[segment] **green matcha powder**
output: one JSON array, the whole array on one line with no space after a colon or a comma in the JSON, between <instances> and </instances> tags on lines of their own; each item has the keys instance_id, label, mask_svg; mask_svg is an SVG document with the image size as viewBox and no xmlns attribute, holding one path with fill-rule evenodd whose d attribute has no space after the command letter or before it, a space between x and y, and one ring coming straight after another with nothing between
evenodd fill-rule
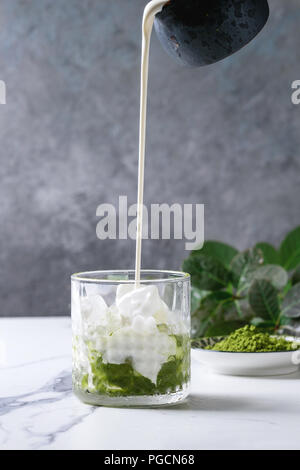
<instances>
[{"instance_id":1,"label":"green matcha powder","mask_svg":"<svg viewBox=\"0 0 300 470\"><path fill-rule=\"evenodd\" d=\"M228 336L228 337L212 346L207 346L206 349L224 352L275 352L294 351L300 348L300 343L289 341L282 337L271 336L270 334L261 332L254 326L247 325L243 328L237 330Z\"/></svg>"}]
</instances>

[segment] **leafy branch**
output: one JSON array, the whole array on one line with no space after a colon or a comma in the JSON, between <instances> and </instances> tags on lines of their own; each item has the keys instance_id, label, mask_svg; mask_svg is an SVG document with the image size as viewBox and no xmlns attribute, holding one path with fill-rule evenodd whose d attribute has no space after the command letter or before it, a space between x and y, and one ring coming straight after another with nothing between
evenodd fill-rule
<instances>
[{"instance_id":1,"label":"leafy branch","mask_svg":"<svg viewBox=\"0 0 300 470\"><path fill-rule=\"evenodd\" d=\"M257 244L251 249L241 252L229 245L215 241L207 241L202 249L192 252L183 264L183 270L191 274L192 282L192 331L194 337L224 335L246 324L250 323L270 331L275 331L286 325L300 326L300 226L288 234L281 244L278 250L269 243L262 242Z\"/></svg>"}]
</instances>

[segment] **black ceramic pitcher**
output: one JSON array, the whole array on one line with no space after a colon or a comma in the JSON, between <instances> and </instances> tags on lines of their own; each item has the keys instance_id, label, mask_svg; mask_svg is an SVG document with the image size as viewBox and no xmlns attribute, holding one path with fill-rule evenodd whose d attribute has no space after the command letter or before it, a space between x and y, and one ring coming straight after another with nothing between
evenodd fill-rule
<instances>
[{"instance_id":1,"label":"black ceramic pitcher","mask_svg":"<svg viewBox=\"0 0 300 470\"><path fill-rule=\"evenodd\" d=\"M155 27L157 34L165 50L180 63L186 65L194 67L212 64L229 56L237 51L247 44L259 33L266 23L269 15L269 9L267 0L170 0L156 16Z\"/></svg>"}]
</instances>

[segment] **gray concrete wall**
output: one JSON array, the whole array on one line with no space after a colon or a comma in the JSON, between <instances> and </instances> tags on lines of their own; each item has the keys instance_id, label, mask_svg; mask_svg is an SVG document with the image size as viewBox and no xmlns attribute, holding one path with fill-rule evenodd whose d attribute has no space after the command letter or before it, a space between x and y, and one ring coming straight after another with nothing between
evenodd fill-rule
<instances>
[{"instance_id":1,"label":"gray concrete wall","mask_svg":"<svg viewBox=\"0 0 300 470\"><path fill-rule=\"evenodd\" d=\"M0 202L0 270L0 315L52 315L69 313L69 275L75 271L101 268L127 268L134 266L134 241L99 241L96 237L96 207L103 202L116 202L119 194L128 195L130 204L135 202L137 173L140 37L140 22L145 0L1 0L0 77L7 85L7 106L0 106ZM291 82L300 78L300 5L298 0L270 0L271 17L268 25L258 38L238 54L216 65L196 70L181 69L167 57L154 37L151 57L149 117L145 202L206 203L206 237L230 242L242 249L262 239L278 243L286 231L300 223L299 195L300 181L300 108L291 104ZM186 254L183 242L148 241L144 244L143 267L178 268Z\"/></svg>"}]
</instances>

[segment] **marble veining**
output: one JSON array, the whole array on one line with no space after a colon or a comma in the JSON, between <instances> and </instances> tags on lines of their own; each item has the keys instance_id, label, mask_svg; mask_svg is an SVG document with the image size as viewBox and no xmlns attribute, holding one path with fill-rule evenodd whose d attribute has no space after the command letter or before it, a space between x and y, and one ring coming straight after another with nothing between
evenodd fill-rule
<instances>
[{"instance_id":1,"label":"marble veining","mask_svg":"<svg viewBox=\"0 0 300 470\"><path fill-rule=\"evenodd\" d=\"M71 370L70 369L61 371L61 372L42 387L30 393L6 397L0 399L0 414L1 420L0 427L1 431L0 438L0 448L4 448L14 446L14 439L9 445L10 435L20 437L26 441L29 449L38 449L46 445L54 443L57 435L68 431L74 426L81 423L87 416L95 411L95 407L86 407L82 408L82 412L76 413L69 412L70 404L72 400ZM62 409L60 418L56 422L51 419L50 427L42 425L43 418L47 418L53 411L55 416L55 414ZM18 423L21 416L23 425L17 431L14 426ZM68 412L66 414L62 413L64 409ZM17 440L15 444L19 448Z\"/></svg>"},{"instance_id":2,"label":"marble veining","mask_svg":"<svg viewBox=\"0 0 300 470\"><path fill-rule=\"evenodd\" d=\"M72 394L71 381L71 331L69 318L0 319L0 341L5 344L6 358L0 369L0 449L151 449L300 449L300 425L299 421L300 403L300 372L289 376L269 378L224 377L211 374L196 363L192 365L192 392L189 400L177 406L158 409L119 409L91 407L83 404Z\"/></svg>"}]
</instances>

